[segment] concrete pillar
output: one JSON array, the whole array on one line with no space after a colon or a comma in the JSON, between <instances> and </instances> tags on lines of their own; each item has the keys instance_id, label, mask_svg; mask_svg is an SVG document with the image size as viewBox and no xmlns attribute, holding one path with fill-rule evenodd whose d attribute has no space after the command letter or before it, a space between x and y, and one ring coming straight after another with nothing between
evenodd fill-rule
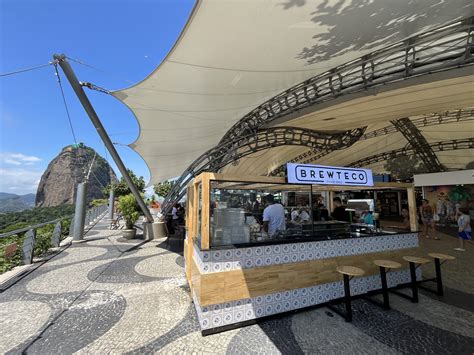
<instances>
[{"instance_id":1,"label":"concrete pillar","mask_svg":"<svg viewBox=\"0 0 474 355\"><path fill-rule=\"evenodd\" d=\"M166 223L164 222L155 222L152 224L153 238L154 239L164 238L167 236L166 229Z\"/></svg>"},{"instance_id":2,"label":"concrete pillar","mask_svg":"<svg viewBox=\"0 0 474 355\"><path fill-rule=\"evenodd\" d=\"M152 240L156 237L154 237L153 223L150 223L145 221L144 223L143 221L143 234L144 240Z\"/></svg>"},{"instance_id":3,"label":"concrete pillar","mask_svg":"<svg viewBox=\"0 0 474 355\"><path fill-rule=\"evenodd\" d=\"M109 207L108 216L111 221L114 217L114 203L115 193L113 188L110 189L109 202Z\"/></svg>"},{"instance_id":4,"label":"concrete pillar","mask_svg":"<svg viewBox=\"0 0 474 355\"><path fill-rule=\"evenodd\" d=\"M84 226L86 213L86 201L87 187L87 183L79 183L77 187L76 203L75 207L74 224L73 237L73 241L79 241L83 239Z\"/></svg>"}]
</instances>

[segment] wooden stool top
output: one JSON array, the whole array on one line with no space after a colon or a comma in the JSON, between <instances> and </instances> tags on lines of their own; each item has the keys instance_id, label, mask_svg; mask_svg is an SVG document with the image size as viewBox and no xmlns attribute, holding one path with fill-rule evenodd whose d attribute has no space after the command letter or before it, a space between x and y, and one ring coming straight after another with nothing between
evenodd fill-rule
<instances>
[{"instance_id":1,"label":"wooden stool top","mask_svg":"<svg viewBox=\"0 0 474 355\"><path fill-rule=\"evenodd\" d=\"M403 266L399 263L394 261L388 260L374 260L373 263L378 266L386 268L391 269L401 268Z\"/></svg>"},{"instance_id":2,"label":"wooden stool top","mask_svg":"<svg viewBox=\"0 0 474 355\"><path fill-rule=\"evenodd\" d=\"M453 260L456 258L450 255L438 253L429 253L428 255L433 258L443 260Z\"/></svg>"},{"instance_id":3,"label":"wooden stool top","mask_svg":"<svg viewBox=\"0 0 474 355\"><path fill-rule=\"evenodd\" d=\"M428 259L415 256L404 256L403 259L408 262L418 264L425 264L431 262Z\"/></svg>"},{"instance_id":4,"label":"wooden stool top","mask_svg":"<svg viewBox=\"0 0 474 355\"><path fill-rule=\"evenodd\" d=\"M364 270L357 267L351 266L337 266L336 270L340 273L343 274L351 276L361 276L365 274L365 272Z\"/></svg>"}]
</instances>

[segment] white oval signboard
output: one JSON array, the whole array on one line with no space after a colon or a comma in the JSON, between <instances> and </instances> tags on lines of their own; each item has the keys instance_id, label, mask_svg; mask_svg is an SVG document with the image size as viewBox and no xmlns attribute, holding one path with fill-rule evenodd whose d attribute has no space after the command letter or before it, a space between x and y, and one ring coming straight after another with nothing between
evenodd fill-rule
<instances>
[{"instance_id":1,"label":"white oval signboard","mask_svg":"<svg viewBox=\"0 0 474 355\"><path fill-rule=\"evenodd\" d=\"M315 165L307 164L287 163L287 177L288 183L303 184L343 185L362 186L373 186L373 180L372 171L368 169Z\"/></svg>"}]
</instances>

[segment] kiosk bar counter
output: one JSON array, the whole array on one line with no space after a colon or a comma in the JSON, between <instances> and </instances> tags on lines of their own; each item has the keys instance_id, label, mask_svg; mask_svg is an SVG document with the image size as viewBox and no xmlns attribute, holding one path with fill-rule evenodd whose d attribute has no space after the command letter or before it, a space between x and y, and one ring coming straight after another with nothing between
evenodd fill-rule
<instances>
[{"instance_id":1,"label":"kiosk bar counter","mask_svg":"<svg viewBox=\"0 0 474 355\"><path fill-rule=\"evenodd\" d=\"M289 173L288 178L249 176L244 177L213 173L202 173L187 186L187 235L184 243L185 271L203 335L209 334L256 322L260 319L278 314L323 304L344 297L343 277L335 270L339 266L349 265L361 268L365 271L364 276L352 279L350 287L352 295L360 295L381 288L379 269L372 261L380 259L388 259L402 264L402 268L387 273L388 288L410 282L409 264L401 257L419 255L414 186L410 184L392 183L369 183L365 186L315 184L310 180L293 183ZM410 230L385 231L373 225L355 223L357 216L349 212L347 221L329 220L320 198L325 194L331 204L334 191L407 190L410 218ZM285 215L285 226L279 230L268 233L264 231L262 213L268 194L283 207ZM421 281L421 269L417 268L417 279ZM307 218L294 218L298 214Z\"/></svg>"}]
</instances>

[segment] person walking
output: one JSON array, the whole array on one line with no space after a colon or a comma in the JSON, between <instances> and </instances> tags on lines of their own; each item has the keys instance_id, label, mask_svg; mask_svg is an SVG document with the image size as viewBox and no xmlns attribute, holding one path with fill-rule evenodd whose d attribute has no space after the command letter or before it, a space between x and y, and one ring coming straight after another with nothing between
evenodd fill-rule
<instances>
[{"instance_id":1,"label":"person walking","mask_svg":"<svg viewBox=\"0 0 474 355\"><path fill-rule=\"evenodd\" d=\"M178 208L181 206L179 205L181 204L177 203L173 206L171 214L171 222L172 230L173 230L172 234L175 234L178 226L178 218L179 220L178 212Z\"/></svg>"},{"instance_id":2,"label":"person walking","mask_svg":"<svg viewBox=\"0 0 474 355\"><path fill-rule=\"evenodd\" d=\"M464 245L464 241L467 240L472 240L472 231L470 223L470 217L467 210L463 208L460 208L457 213L458 235L460 244L460 248L454 248L454 250L461 251L465 251Z\"/></svg>"},{"instance_id":3,"label":"person walking","mask_svg":"<svg viewBox=\"0 0 474 355\"><path fill-rule=\"evenodd\" d=\"M423 225L423 231L426 238L431 238L428 234L428 228L431 228L433 235L433 236L435 240L439 240L439 239L436 235L435 223L434 218L433 208L429 205L429 201L427 199L423 199L422 201L422 205L420 207L420 213Z\"/></svg>"}]
</instances>

